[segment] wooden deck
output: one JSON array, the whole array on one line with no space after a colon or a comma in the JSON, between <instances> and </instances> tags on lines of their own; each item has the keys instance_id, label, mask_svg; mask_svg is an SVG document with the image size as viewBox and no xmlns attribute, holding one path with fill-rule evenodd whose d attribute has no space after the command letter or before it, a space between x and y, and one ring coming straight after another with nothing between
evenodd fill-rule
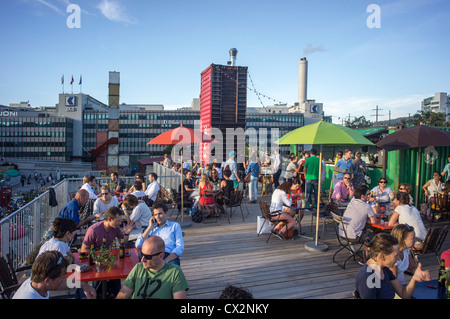
<instances>
[{"instance_id":1,"label":"wooden deck","mask_svg":"<svg viewBox=\"0 0 450 319\"><path fill-rule=\"evenodd\" d=\"M273 236L266 244L267 235L257 236L256 225L256 217L261 215L259 204L247 204L248 212L244 210L245 222L243 222L239 208L231 219L231 224L223 217L218 223L204 224L192 223L191 227L183 228L185 245L185 250L182 256L181 266L189 283L188 299L217 299L225 285L232 284L247 288L257 299L294 299L298 298L313 299L347 299L352 297L356 275L361 266L352 260L348 262L345 270L332 261L333 255L339 247L332 222L327 223L324 237L319 241L328 245L327 252L313 252L306 250L305 243L312 240L301 238L283 241ZM432 279L436 279L439 266L434 255L430 254L420 258L424 269L429 269ZM314 237L315 226L310 230L310 214L306 212L302 224L307 236ZM348 252L343 251L337 257L338 261L344 261L348 256ZM447 250L450 246L450 239L448 237L442 248ZM270 197L263 197L262 200L270 200ZM186 216L185 221L191 221Z\"/></svg>"}]
</instances>

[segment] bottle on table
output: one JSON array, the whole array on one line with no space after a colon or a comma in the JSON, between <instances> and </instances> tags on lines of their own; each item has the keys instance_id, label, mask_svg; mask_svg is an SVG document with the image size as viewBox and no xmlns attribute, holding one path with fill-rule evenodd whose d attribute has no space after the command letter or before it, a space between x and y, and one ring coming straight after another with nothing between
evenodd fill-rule
<instances>
[{"instance_id":1,"label":"bottle on table","mask_svg":"<svg viewBox=\"0 0 450 319\"><path fill-rule=\"evenodd\" d=\"M106 244L106 237L103 237L103 238L102 246L106 246L104 247L108 246Z\"/></svg>"},{"instance_id":2,"label":"bottle on table","mask_svg":"<svg viewBox=\"0 0 450 319\"><path fill-rule=\"evenodd\" d=\"M445 295L445 299L450 299L450 285L448 285L446 294Z\"/></svg>"},{"instance_id":3,"label":"bottle on table","mask_svg":"<svg viewBox=\"0 0 450 319\"><path fill-rule=\"evenodd\" d=\"M124 240L125 239L121 238L120 243L119 256L120 258L124 258L125 256L125 249Z\"/></svg>"}]
</instances>

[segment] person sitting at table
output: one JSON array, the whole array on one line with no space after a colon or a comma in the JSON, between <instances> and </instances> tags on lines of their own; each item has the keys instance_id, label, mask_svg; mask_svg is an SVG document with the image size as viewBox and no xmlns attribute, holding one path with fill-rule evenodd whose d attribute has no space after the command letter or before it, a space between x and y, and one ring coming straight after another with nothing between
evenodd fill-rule
<instances>
[{"instance_id":1,"label":"person sitting at table","mask_svg":"<svg viewBox=\"0 0 450 319\"><path fill-rule=\"evenodd\" d=\"M423 242L426 236L427 232L426 228L423 222L419 212L415 206L409 205L409 195L403 192L399 192L396 196L396 207L389 220L389 226L395 226L399 224L407 224L411 226L415 229L415 236L417 240L414 246L415 249L421 249L423 245Z\"/></svg>"},{"instance_id":2,"label":"person sitting at table","mask_svg":"<svg viewBox=\"0 0 450 319\"><path fill-rule=\"evenodd\" d=\"M176 222L168 221L168 208L164 203L156 201L152 209L153 217L149 220L149 225L145 231L140 235L136 241L136 248L142 248L143 244L148 237L156 235L162 238L165 244L165 254L163 259L165 263L171 263L180 266L180 258L184 250L184 242L180 224Z\"/></svg>"},{"instance_id":3,"label":"person sitting at table","mask_svg":"<svg viewBox=\"0 0 450 319\"><path fill-rule=\"evenodd\" d=\"M114 193L113 196L116 193L121 193L125 191L126 184L125 183L121 178L120 180L118 173L116 172L112 172L110 178L111 189Z\"/></svg>"},{"instance_id":4,"label":"person sitting at table","mask_svg":"<svg viewBox=\"0 0 450 319\"><path fill-rule=\"evenodd\" d=\"M185 178L183 181L183 198L185 201L188 200L193 200L194 202L193 208L197 209L199 197L198 195L198 191L196 188L196 182L193 178L193 174L190 170L186 170L185 173ZM179 189L181 193L181 185Z\"/></svg>"},{"instance_id":5,"label":"person sitting at table","mask_svg":"<svg viewBox=\"0 0 450 319\"><path fill-rule=\"evenodd\" d=\"M147 204L150 208L151 207L156 199L157 196L160 189L159 185L157 181L158 177L156 173L150 173L148 177L148 179L150 183L145 192L146 196L147 194L148 200Z\"/></svg>"},{"instance_id":6,"label":"person sitting at table","mask_svg":"<svg viewBox=\"0 0 450 319\"><path fill-rule=\"evenodd\" d=\"M204 191L213 190L213 186L209 181L208 175L204 174L200 176L200 180L198 184L198 192L200 197L199 200L199 206L203 206L208 212L208 216L211 216L212 213L207 205L215 205L214 210L215 215L217 216L217 209L214 196L212 194L208 194Z\"/></svg>"},{"instance_id":7,"label":"person sitting at table","mask_svg":"<svg viewBox=\"0 0 450 319\"><path fill-rule=\"evenodd\" d=\"M135 196L139 199L141 199L147 194L143 191L142 187L142 183L140 181L136 181L133 185L133 192L130 193Z\"/></svg>"},{"instance_id":8,"label":"person sitting at table","mask_svg":"<svg viewBox=\"0 0 450 319\"><path fill-rule=\"evenodd\" d=\"M169 263L164 262L165 243L163 239L158 236L151 236L145 240L142 246L142 257L141 262L136 264L125 280L121 289L117 296L117 299L148 299L152 298L163 299L186 299L189 287L183 272L179 266ZM157 283L157 288L149 283Z\"/></svg>"},{"instance_id":9,"label":"person sitting at table","mask_svg":"<svg viewBox=\"0 0 450 319\"><path fill-rule=\"evenodd\" d=\"M230 180L231 174L232 174L231 170L226 170L226 168L223 172L223 177L224 177L220 184L219 188L219 192L217 195L216 199L218 207L218 208L222 213L224 210L224 205L228 205L230 202L232 196L232 192L234 192L235 191L234 186L234 181Z\"/></svg>"},{"instance_id":10,"label":"person sitting at table","mask_svg":"<svg viewBox=\"0 0 450 319\"><path fill-rule=\"evenodd\" d=\"M402 299L410 299L415 289L416 283L430 280L430 275L428 271L422 269L422 265L419 263L408 285L404 286L397 279L390 269L394 266L398 259L398 255L400 250L398 240L389 234L383 233L379 233L371 239L366 239L365 244L368 248L369 258L362 268L358 272L355 282L355 288L361 299L393 299L396 293Z\"/></svg>"},{"instance_id":11,"label":"person sitting at table","mask_svg":"<svg viewBox=\"0 0 450 319\"><path fill-rule=\"evenodd\" d=\"M373 199L373 201L371 201L371 205L373 209L374 209L376 213L379 213L378 208L377 206L376 208L376 203L378 203L380 212L384 212L389 206L391 201L393 201L395 197L395 193L394 192L391 188L387 187L387 179L382 177L378 179L378 186L375 186L371 191L371 196Z\"/></svg>"},{"instance_id":12,"label":"person sitting at table","mask_svg":"<svg viewBox=\"0 0 450 319\"><path fill-rule=\"evenodd\" d=\"M443 184L441 181L441 176L439 172L435 172L433 173L433 177L430 181L429 179L422 187L423 192L424 190L424 195L427 197L429 201L433 201L435 193L440 193L443 189Z\"/></svg>"},{"instance_id":13,"label":"person sitting at table","mask_svg":"<svg viewBox=\"0 0 450 319\"><path fill-rule=\"evenodd\" d=\"M281 239L285 239L285 233L286 233L295 226L296 223L293 217L295 216L296 210L292 208L292 202L291 198L288 198L287 194L290 193L291 182L284 182L275 189L272 195L270 207L270 213L278 213L270 219L275 220L287 220L287 226L280 229L274 229L273 234ZM300 228L298 232L301 232Z\"/></svg>"},{"instance_id":14,"label":"person sitting at table","mask_svg":"<svg viewBox=\"0 0 450 319\"><path fill-rule=\"evenodd\" d=\"M144 229L148 227L149 220L152 216L152 213L150 209L144 201L139 201L137 197L129 193L125 198L121 205L122 210L125 216L127 223L133 222L134 226L131 231L129 237L129 242L134 241L140 236ZM127 246L130 248L132 246L131 243Z\"/></svg>"},{"instance_id":15,"label":"person sitting at table","mask_svg":"<svg viewBox=\"0 0 450 319\"><path fill-rule=\"evenodd\" d=\"M400 249L397 262L395 264L391 269L391 270L401 284L405 284L408 282L405 278L405 271L408 271L413 274L417 266L417 265L410 250L415 244L415 235L414 228L406 224L399 224L393 228L390 234L398 240Z\"/></svg>"},{"instance_id":16,"label":"person sitting at table","mask_svg":"<svg viewBox=\"0 0 450 319\"><path fill-rule=\"evenodd\" d=\"M103 214L111 207L115 206L119 206L119 202L117 198L114 196L112 196L110 188L108 185L103 185L101 188L101 195L94 203L93 210L93 214L98 220L104 219Z\"/></svg>"},{"instance_id":17,"label":"person sitting at table","mask_svg":"<svg viewBox=\"0 0 450 319\"><path fill-rule=\"evenodd\" d=\"M219 189L220 184L221 180L220 180L218 171L214 168L211 171L209 178L210 183L213 185L213 189Z\"/></svg>"},{"instance_id":18,"label":"person sitting at table","mask_svg":"<svg viewBox=\"0 0 450 319\"><path fill-rule=\"evenodd\" d=\"M409 196L409 203L410 205L414 205L414 200L412 196L411 195L413 190L412 186L408 183L400 183L399 186L398 191L400 192L404 192L408 194Z\"/></svg>"},{"instance_id":19,"label":"person sitting at table","mask_svg":"<svg viewBox=\"0 0 450 319\"><path fill-rule=\"evenodd\" d=\"M57 217L53 222L53 237L49 240L42 244L40 248L37 257L41 254L46 251L53 250L59 251L63 256L70 264L74 262L74 257L70 249L70 243L73 239L77 230L77 226L75 221L71 219L65 218L61 218Z\"/></svg>"},{"instance_id":20,"label":"person sitting at table","mask_svg":"<svg viewBox=\"0 0 450 319\"><path fill-rule=\"evenodd\" d=\"M31 276L22 283L20 287L15 293L12 299L49 299L50 297L49 291L61 290L65 290L69 289L67 285L68 281L66 277L67 268L70 263L64 257L62 253L53 249L52 251L45 251L37 257L33 263L31 271ZM86 282L80 282L80 287L84 292L88 299L94 299L96 295L95 289Z\"/></svg>"},{"instance_id":21,"label":"person sitting at table","mask_svg":"<svg viewBox=\"0 0 450 319\"><path fill-rule=\"evenodd\" d=\"M91 246L95 250L100 248L104 244L109 248L116 238L120 239L124 238L124 244L127 245L130 232L135 226L133 221L131 221L121 229L120 226L122 222L122 213L119 207L111 207L104 214L105 220L96 223L88 228L83 241L80 252L83 253L90 253ZM121 284L120 279L113 280L109 280L107 284L110 295L115 297L119 291ZM101 282L93 282L93 285L98 292L101 287Z\"/></svg>"},{"instance_id":22,"label":"person sitting at table","mask_svg":"<svg viewBox=\"0 0 450 319\"><path fill-rule=\"evenodd\" d=\"M351 198L353 198L354 194L354 188L351 181L351 174L349 173L345 173L342 181L337 182L334 189L331 197L334 202L345 205L346 203L350 202Z\"/></svg>"},{"instance_id":23,"label":"person sitting at table","mask_svg":"<svg viewBox=\"0 0 450 319\"><path fill-rule=\"evenodd\" d=\"M135 188L136 182L138 182L141 184L140 191L144 191L145 193L146 187L146 183L144 175L141 173L137 173L135 176L135 181L128 191L129 194L135 192L136 190L136 186Z\"/></svg>"},{"instance_id":24,"label":"person sitting at table","mask_svg":"<svg viewBox=\"0 0 450 319\"><path fill-rule=\"evenodd\" d=\"M88 191L89 193L89 198L93 200L95 200L99 197L94 193L97 191L98 187L95 176L91 175L87 175L83 177L83 184L80 189L84 189Z\"/></svg>"},{"instance_id":25,"label":"person sitting at table","mask_svg":"<svg viewBox=\"0 0 450 319\"><path fill-rule=\"evenodd\" d=\"M344 234L344 230L340 227L339 230L340 236L345 236L345 232L350 241L354 243L363 243L366 238L370 238L374 236L373 232L366 228L367 221L373 224L379 224L381 218L374 211L368 203L370 196L370 190L364 185L355 190L353 199L349 203L343 215L344 220L348 223Z\"/></svg>"},{"instance_id":26,"label":"person sitting at table","mask_svg":"<svg viewBox=\"0 0 450 319\"><path fill-rule=\"evenodd\" d=\"M79 211L85 206L89 199L89 192L84 189L80 189L75 195L73 199L64 206L58 215L61 218L68 218L73 220L77 223L77 228L81 228L82 226L91 222L97 218L93 215L91 215L82 220L80 218Z\"/></svg>"}]
</instances>

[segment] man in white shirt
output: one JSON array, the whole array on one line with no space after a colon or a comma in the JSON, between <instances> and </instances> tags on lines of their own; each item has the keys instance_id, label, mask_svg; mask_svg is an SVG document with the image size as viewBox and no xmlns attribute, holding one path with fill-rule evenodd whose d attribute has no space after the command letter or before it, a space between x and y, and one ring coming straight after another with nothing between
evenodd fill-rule
<instances>
[{"instance_id":1,"label":"man in white shirt","mask_svg":"<svg viewBox=\"0 0 450 319\"><path fill-rule=\"evenodd\" d=\"M95 190L98 188L95 176L89 175L90 176L85 176L83 179L83 183L84 183L81 188L87 190L89 193L89 198L95 200L99 197L95 194Z\"/></svg>"},{"instance_id":2,"label":"man in white shirt","mask_svg":"<svg viewBox=\"0 0 450 319\"><path fill-rule=\"evenodd\" d=\"M59 251L46 251L37 257L33 264L31 277L24 281L13 297L13 299L49 299L49 291L68 289L67 283L68 281L65 276L69 264L68 262ZM96 297L95 289L86 282L81 282L80 286L86 294L87 298L92 299Z\"/></svg>"},{"instance_id":3,"label":"man in white shirt","mask_svg":"<svg viewBox=\"0 0 450 319\"><path fill-rule=\"evenodd\" d=\"M133 241L137 239L148 226L150 218L152 217L152 213L147 205L142 201L138 201L137 197L129 193L125 198L121 205L126 219L127 223L134 222L134 226L129 235L129 241Z\"/></svg>"},{"instance_id":4,"label":"man in white shirt","mask_svg":"<svg viewBox=\"0 0 450 319\"><path fill-rule=\"evenodd\" d=\"M145 193L148 197L149 201L147 204L151 207L154 202L159 191L159 185L157 181L158 176L157 175L156 173L150 173L148 178L150 183L145 192Z\"/></svg>"},{"instance_id":5,"label":"man in white shirt","mask_svg":"<svg viewBox=\"0 0 450 319\"><path fill-rule=\"evenodd\" d=\"M363 242L366 238L375 235L365 229L368 218L372 224L379 224L379 219L377 215L371 207L368 202L370 198L370 190L365 186L361 186L355 190L354 197L348 205L343 215L344 219L347 223L345 230L348 238L353 242ZM340 227L339 232L341 236L345 235L343 230Z\"/></svg>"}]
</instances>

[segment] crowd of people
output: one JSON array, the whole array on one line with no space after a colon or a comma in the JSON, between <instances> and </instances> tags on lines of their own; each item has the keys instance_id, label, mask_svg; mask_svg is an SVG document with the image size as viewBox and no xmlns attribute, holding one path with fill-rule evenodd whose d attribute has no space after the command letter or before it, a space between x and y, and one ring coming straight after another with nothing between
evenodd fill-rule
<instances>
[{"instance_id":1,"label":"crowd of people","mask_svg":"<svg viewBox=\"0 0 450 319\"><path fill-rule=\"evenodd\" d=\"M66 268L74 262L73 246L80 236L79 229L86 228L84 237L79 239L81 253L87 253L104 245L111 246L118 239L123 239L126 247L139 249L139 262L124 281L108 280L109 298L186 298L189 287L181 266L181 259L184 249L183 235L179 223L168 220L168 207L156 199L159 191L158 176L154 173L149 174L147 184L142 174L136 174L136 180L128 190L117 174L113 173L108 183L98 188L95 176L86 176L75 195L62 209L53 223L53 237L42 245L34 262L31 275L13 296L17 299L48 299L50 290L67 289ZM352 150L346 150L336 159L334 168L332 201L346 206L343 216L348 223L345 235L354 243L364 243L366 257L362 268L357 274L355 287L362 298L411 298L416 283L430 279L430 274L412 259L411 249L421 249L426 232L420 213L414 205L411 197L412 187L405 183L400 183L397 193L387 186L387 178L381 177L374 188L368 189L364 176L366 169L365 164L357 152L352 160ZM235 159L236 153L230 151L228 160L222 164L200 165L194 170L186 166L183 171L185 177L182 186L187 198L194 198L194 206L214 206L213 214L218 214L226 199L238 188L248 173L249 201L256 202L258 175L262 166L272 166L272 173L280 177L282 159L273 160L267 155L263 164L253 152L244 166L245 175L241 174ZM294 195L305 192L307 203L313 203L318 191L319 161L316 150L312 149L309 153L304 153L301 159L292 153L282 182L273 179L275 188L271 199L270 210L273 214L273 220L285 220L285 227L275 229L275 235L283 239L296 224L294 217L298 212L302 220L303 210L299 211L293 201ZM422 188L430 202L437 192L450 192L448 177L445 183L441 181L448 169L441 173L437 172ZM82 283L76 294L82 298L96 298L99 294L100 284ZM367 221L377 225L391 211L388 225L394 227L390 233L374 233L366 227ZM367 285L367 278L375 272L379 275L381 286L372 287ZM148 292L148 281L158 281L160 285L158 291ZM224 196L206 197L205 191L215 189ZM126 191L126 196L119 201L115 195ZM413 274L409 281L404 278L406 270ZM223 291L224 296L237 287L228 287ZM171 165L170 158L166 157L163 165ZM193 179L194 172L199 178ZM85 212L90 205L90 213Z\"/></svg>"}]
</instances>

